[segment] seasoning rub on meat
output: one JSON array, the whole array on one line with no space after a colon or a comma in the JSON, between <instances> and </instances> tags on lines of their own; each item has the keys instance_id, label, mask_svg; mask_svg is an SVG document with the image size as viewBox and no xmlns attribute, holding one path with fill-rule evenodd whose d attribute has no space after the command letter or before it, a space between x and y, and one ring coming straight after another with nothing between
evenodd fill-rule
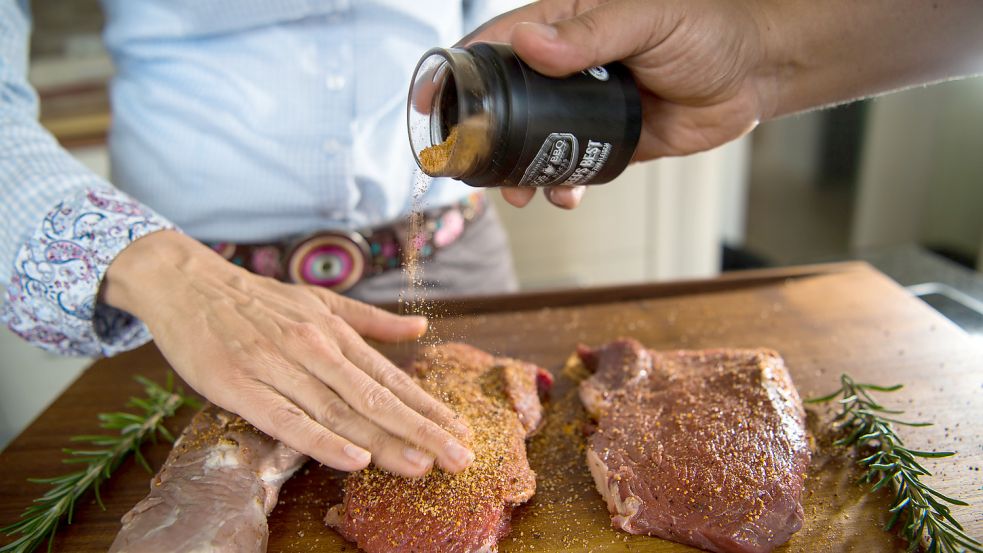
<instances>
[{"instance_id":1,"label":"seasoning rub on meat","mask_svg":"<svg viewBox=\"0 0 983 553\"><path fill-rule=\"evenodd\" d=\"M326 522L367 553L467 553L496 551L499 539L508 534L512 509L532 497L535 491L535 475L527 462L525 440L539 425L542 414L537 385L551 382L549 374L532 364L494 356L463 344L446 344L429 348L413 366L414 377L428 392L444 401L468 422L472 433L471 446L476 458L471 467L459 474L450 474L436 469L420 479L408 479L372 467L352 474L346 479L344 501L329 511Z\"/></svg>"},{"instance_id":2,"label":"seasoning rub on meat","mask_svg":"<svg viewBox=\"0 0 983 553\"><path fill-rule=\"evenodd\" d=\"M652 535L717 552L767 553L788 540L802 526L803 510L800 501L810 455L806 441L803 407L780 355L768 349L719 349L699 351L652 351L633 340L619 340L596 349L580 348L579 355L593 376L581 383L580 396L590 415L597 419L597 429L589 438L587 461L597 487L606 500L614 526L630 533Z\"/></svg>"},{"instance_id":3,"label":"seasoning rub on meat","mask_svg":"<svg viewBox=\"0 0 983 553\"><path fill-rule=\"evenodd\" d=\"M150 494L123 517L123 526L110 549L110 553L165 553L184 552L207 553L261 553L266 551L268 538L267 516L276 504L280 486L304 463L306 457L262 433L241 418L210 404L195 416L179 438L160 471L152 480Z\"/></svg>"}]
</instances>

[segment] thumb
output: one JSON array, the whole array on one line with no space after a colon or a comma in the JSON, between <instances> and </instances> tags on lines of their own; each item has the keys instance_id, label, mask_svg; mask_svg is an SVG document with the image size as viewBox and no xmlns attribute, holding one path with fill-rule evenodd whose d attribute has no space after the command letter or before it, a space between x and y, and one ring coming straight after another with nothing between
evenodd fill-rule
<instances>
[{"instance_id":1,"label":"thumb","mask_svg":"<svg viewBox=\"0 0 983 553\"><path fill-rule=\"evenodd\" d=\"M653 3L627 0L607 2L573 17L548 24L533 22L517 23L512 29L511 42L516 53L535 70L549 76L563 76L595 66L626 59L660 42L671 33L674 26L664 12L653 6Z\"/></svg>"}]
</instances>

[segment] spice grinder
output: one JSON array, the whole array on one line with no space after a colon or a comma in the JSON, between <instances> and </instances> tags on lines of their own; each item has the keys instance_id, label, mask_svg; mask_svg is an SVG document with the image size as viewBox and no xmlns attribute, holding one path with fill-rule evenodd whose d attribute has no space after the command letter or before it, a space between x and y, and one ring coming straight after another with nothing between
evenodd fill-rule
<instances>
[{"instance_id":1,"label":"spice grinder","mask_svg":"<svg viewBox=\"0 0 983 553\"><path fill-rule=\"evenodd\" d=\"M505 44L479 43L463 48L432 49L422 56L412 79L407 108L409 140L418 165L427 175L453 177L475 187L581 185L606 183L622 173L632 157L640 135L641 115L639 91L628 69L619 62L596 67L562 78L547 77L531 69Z\"/></svg>"}]
</instances>

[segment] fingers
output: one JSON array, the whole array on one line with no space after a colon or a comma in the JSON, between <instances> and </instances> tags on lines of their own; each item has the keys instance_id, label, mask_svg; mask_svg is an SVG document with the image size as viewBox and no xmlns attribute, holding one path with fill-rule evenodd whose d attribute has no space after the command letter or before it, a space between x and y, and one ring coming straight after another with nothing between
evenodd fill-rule
<instances>
[{"instance_id":1,"label":"fingers","mask_svg":"<svg viewBox=\"0 0 983 553\"><path fill-rule=\"evenodd\" d=\"M353 364L339 351L333 351L328 347L305 347L302 343L298 349L300 362L319 379L329 386L357 412L390 433L433 454L442 468L451 472L458 472L468 467L474 458L473 453L461 444L457 438L434 422L407 406L392 391L381 384ZM342 333L343 323L333 325L332 332L337 336Z\"/></svg>"},{"instance_id":2,"label":"fingers","mask_svg":"<svg viewBox=\"0 0 983 553\"><path fill-rule=\"evenodd\" d=\"M430 114L434 96L437 92L438 88L436 81L436 67L431 67L420 73L411 88L411 96L410 101L414 109L418 112L426 115Z\"/></svg>"},{"instance_id":3,"label":"fingers","mask_svg":"<svg viewBox=\"0 0 983 553\"><path fill-rule=\"evenodd\" d=\"M379 468L408 477L418 477L428 473L434 462L433 456L408 445L403 441L396 438L356 412L335 393L313 376L305 372L300 372L292 378L275 379L274 384L280 392L292 400L321 425L371 453L373 463Z\"/></svg>"},{"instance_id":4,"label":"fingers","mask_svg":"<svg viewBox=\"0 0 983 553\"><path fill-rule=\"evenodd\" d=\"M554 186L546 189L544 193L549 201L556 206L565 209L573 209L578 206L583 196L585 190L585 186Z\"/></svg>"},{"instance_id":5,"label":"fingers","mask_svg":"<svg viewBox=\"0 0 983 553\"><path fill-rule=\"evenodd\" d=\"M519 208L525 207L532 199L535 194L535 188L529 187L503 187L501 190L502 197L510 204Z\"/></svg>"},{"instance_id":6,"label":"fingers","mask_svg":"<svg viewBox=\"0 0 983 553\"><path fill-rule=\"evenodd\" d=\"M511 42L517 54L532 67L541 73L551 76L563 76L595 66L625 59L657 45L673 31L677 22L668 14L653 7L651 2L631 0L604 3L571 17L547 24L540 22L523 22L515 24L510 36Z\"/></svg>"},{"instance_id":7,"label":"fingers","mask_svg":"<svg viewBox=\"0 0 983 553\"><path fill-rule=\"evenodd\" d=\"M443 428L449 431L459 439L465 441L470 440L470 429L461 417L443 403L426 392L403 371L394 365L384 356L364 342L357 335L342 342L342 350L346 357L383 386L393 391L396 396L408 406L425 417L434 421Z\"/></svg>"},{"instance_id":8,"label":"fingers","mask_svg":"<svg viewBox=\"0 0 983 553\"><path fill-rule=\"evenodd\" d=\"M572 16L573 0L559 0L557 1L538 1L505 13L483 24L471 33L461 39L455 46L462 47L477 42L509 42L513 26L522 21L548 22Z\"/></svg>"},{"instance_id":9,"label":"fingers","mask_svg":"<svg viewBox=\"0 0 983 553\"><path fill-rule=\"evenodd\" d=\"M333 312L346 321L358 334L381 341L392 342L417 338L426 332L428 324L426 317L416 316L400 316L375 307L319 288L318 291L330 306Z\"/></svg>"},{"instance_id":10,"label":"fingers","mask_svg":"<svg viewBox=\"0 0 983 553\"><path fill-rule=\"evenodd\" d=\"M298 406L281 395L271 388L265 387L243 398L243 404L232 410L242 416L260 430L296 450L309 455L321 463L341 471L354 471L367 467L371 459L371 454L366 450L335 434L314 420Z\"/></svg>"},{"instance_id":11,"label":"fingers","mask_svg":"<svg viewBox=\"0 0 983 553\"><path fill-rule=\"evenodd\" d=\"M579 205L584 193L585 186L554 186L545 188L543 192L547 200L555 206L565 209L574 209ZM503 187L501 191L503 198L513 206L521 208L526 206L531 201L535 194L537 188L529 187Z\"/></svg>"}]
</instances>

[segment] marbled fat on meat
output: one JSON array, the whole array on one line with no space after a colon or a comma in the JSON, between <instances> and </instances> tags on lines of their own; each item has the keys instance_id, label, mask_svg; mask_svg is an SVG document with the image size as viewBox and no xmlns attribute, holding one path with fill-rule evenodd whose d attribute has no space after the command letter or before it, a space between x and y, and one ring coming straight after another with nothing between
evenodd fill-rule
<instances>
[{"instance_id":1,"label":"marbled fat on meat","mask_svg":"<svg viewBox=\"0 0 983 553\"><path fill-rule=\"evenodd\" d=\"M268 537L267 516L276 504L280 486L304 463L306 457L262 433L241 418L210 404L195 416L179 438L162 468L152 481L150 494L122 518L123 526L110 549L110 553L261 553L266 551Z\"/></svg>"},{"instance_id":2,"label":"marbled fat on meat","mask_svg":"<svg viewBox=\"0 0 983 553\"><path fill-rule=\"evenodd\" d=\"M780 355L768 349L721 349L697 351L649 351L633 340L619 340L596 349L580 348L580 357L593 375L581 383L579 396L590 414L597 420L597 429L589 438L587 461L598 489L607 501L613 525L629 533L653 535L717 552L765 553L786 542L803 523L801 497L810 456L806 439L802 404Z\"/></svg>"},{"instance_id":3,"label":"marbled fat on meat","mask_svg":"<svg viewBox=\"0 0 983 553\"><path fill-rule=\"evenodd\" d=\"M527 462L525 440L540 425L542 410L536 386L551 381L547 373L534 365L510 359L496 357L466 345L446 344L428 349L413 366L414 377L425 390L444 401L468 422L472 433L470 445L476 456L474 463L462 473L450 474L438 469L419 479L404 478L372 468L351 474L346 480L344 502L331 508L326 518L328 524L368 553L470 553L495 551L499 540L509 532L512 509L532 497L535 491L535 475Z\"/></svg>"}]
</instances>

